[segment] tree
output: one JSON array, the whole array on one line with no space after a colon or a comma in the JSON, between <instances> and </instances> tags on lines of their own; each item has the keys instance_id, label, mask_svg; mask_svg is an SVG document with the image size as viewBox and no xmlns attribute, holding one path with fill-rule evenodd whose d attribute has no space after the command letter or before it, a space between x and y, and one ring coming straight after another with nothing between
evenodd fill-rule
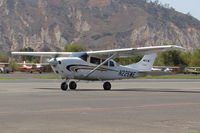
<instances>
[{"instance_id":1,"label":"tree","mask_svg":"<svg viewBox=\"0 0 200 133\"><path fill-rule=\"evenodd\" d=\"M190 65L191 66L197 67L198 66L199 68L200 64L200 49L197 49L192 53Z\"/></svg>"},{"instance_id":2,"label":"tree","mask_svg":"<svg viewBox=\"0 0 200 133\"><path fill-rule=\"evenodd\" d=\"M0 53L0 62L8 62L8 58L4 53Z\"/></svg>"},{"instance_id":3,"label":"tree","mask_svg":"<svg viewBox=\"0 0 200 133\"><path fill-rule=\"evenodd\" d=\"M183 65L185 66L189 66L191 61L192 55L190 52L181 52L180 56L184 63Z\"/></svg>"},{"instance_id":4,"label":"tree","mask_svg":"<svg viewBox=\"0 0 200 133\"><path fill-rule=\"evenodd\" d=\"M30 56L29 56L23 56L21 57L23 61L28 61L26 60L31 61L36 59L36 57ZM29 47L25 48L24 48L19 51L23 52L34 52L34 49L33 49Z\"/></svg>"},{"instance_id":5,"label":"tree","mask_svg":"<svg viewBox=\"0 0 200 133\"><path fill-rule=\"evenodd\" d=\"M81 52L85 50L85 49L82 45L76 44L71 44L69 45L65 45L64 50L66 52Z\"/></svg>"},{"instance_id":6,"label":"tree","mask_svg":"<svg viewBox=\"0 0 200 133\"><path fill-rule=\"evenodd\" d=\"M184 54L183 55L181 51L173 50L174 51L169 51L160 53L159 52L158 57L155 63L155 65L162 66L162 65L167 66L186 66L190 63L188 63L188 59L189 57L188 58L184 60L183 57L185 57L189 55Z\"/></svg>"},{"instance_id":7,"label":"tree","mask_svg":"<svg viewBox=\"0 0 200 133\"><path fill-rule=\"evenodd\" d=\"M9 67L11 67L13 71L14 71L18 70L20 66L17 62L18 61L13 60L9 62Z\"/></svg>"}]
</instances>

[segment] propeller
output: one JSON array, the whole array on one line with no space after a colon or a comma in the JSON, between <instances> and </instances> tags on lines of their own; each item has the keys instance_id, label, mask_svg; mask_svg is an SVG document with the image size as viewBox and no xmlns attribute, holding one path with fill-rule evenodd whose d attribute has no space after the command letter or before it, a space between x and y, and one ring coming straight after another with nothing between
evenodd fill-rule
<instances>
[{"instance_id":1,"label":"propeller","mask_svg":"<svg viewBox=\"0 0 200 133\"><path fill-rule=\"evenodd\" d=\"M57 53L52 59L48 60L48 63L52 66L56 67L58 63L57 58L59 55Z\"/></svg>"}]
</instances>

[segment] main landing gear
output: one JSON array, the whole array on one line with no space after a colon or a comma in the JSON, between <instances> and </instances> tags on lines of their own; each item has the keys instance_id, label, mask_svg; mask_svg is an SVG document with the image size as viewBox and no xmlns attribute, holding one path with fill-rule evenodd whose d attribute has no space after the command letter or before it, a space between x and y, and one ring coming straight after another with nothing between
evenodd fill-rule
<instances>
[{"instance_id":1,"label":"main landing gear","mask_svg":"<svg viewBox=\"0 0 200 133\"><path fill-rule=\"evenodd\" d=\"M69 84L69 89L74 90L76 90L77 86L76 82L74 81L70 81ZM68 88L68 83L67 82L63 82L62 84L61 82L61 90L66 91Z\"/></svg>"},{"instance_id":2,"label":"main landing gear","mask_svg":"<svg viewBox=\"0 0 200 133\"><path fill-rule=\"evenodd\" d=\"M66 82L62 82L64 83L61 83L61 90L66 91L68 88L68 84Z\"/></svg>"},{"instance_id":3,"label":"main landing gear","mask_svg":"<svg viewBox=\"0 0 200 133\"><path fill-rule=\"evenodd\" d=\"M103 86L104 90L111 90L111 83L109 82L104 82Z\"/></svg>"},{"instance_id":4,"label":"main landing gear","mask_svg":"<svg viewBox=\"0 0 200 133\"><path fill-rule=\"evenodd\" d=\"M68 89L75 90L76 90L77 86L77 83L74 81L70 81L69 84L69 86L67 82L65 82L61 83L61 90L66 91L67 91L68 87L70 88ZM111 90L111 83L109 82L104 82L103 85L104 90Z\"/></svg>"}]
</instances>

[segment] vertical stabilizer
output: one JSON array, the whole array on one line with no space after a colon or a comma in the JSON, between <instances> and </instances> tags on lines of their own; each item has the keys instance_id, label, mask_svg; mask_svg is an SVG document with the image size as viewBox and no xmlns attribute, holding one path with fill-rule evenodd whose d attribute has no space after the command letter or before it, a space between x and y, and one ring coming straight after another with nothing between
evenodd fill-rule
<instances>
[{"instance_id":1,"label":"vertical stabilizer","mask_svg":"<svg viewBox=\"0 0 200 133\"><path fill-rule=\"evenodd\" d=\"M128 65L127 67L130 67L138 70L139 71L151 71L152 68L157 55L158 54L154 53L152 54L144 55L144 57L137 63Z\"/></svg>"},{"instance_id":2,"label":"vertical stabilizer","mask_svg":"<svg viewBox=\"0 0 200 133\"><path fill-rule=\"evenodd\" d=\"M24 66L26 66L26 62L24 60L23 65Z\"/></svg>"}]
</instances>

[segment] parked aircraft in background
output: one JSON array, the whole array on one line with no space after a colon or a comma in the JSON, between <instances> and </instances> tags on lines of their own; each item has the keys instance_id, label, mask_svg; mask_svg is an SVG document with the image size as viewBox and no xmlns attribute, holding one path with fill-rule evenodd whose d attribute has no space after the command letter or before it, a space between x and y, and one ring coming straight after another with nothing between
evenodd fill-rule
<instances>
[{"instance_id":1,"label":"parked aircraft in background","mask_svg":"<svg viewBox=\"0 0 200 133\"><path fill-rule=\"evenodd\" d=\"M37 64L31 63L27 63L24 61L23 65L19 68L23 71L27 71L31 73L36 72L42 73L46 64L47 66L48 64L41 63ZM20 62L19 64L21 64Z\"/></svg>"},{"instance_id":2,"label":"parked aircraft in background","mask_svg":"<svg viewBox=\"0 0 200 133\"><path fill-rule=\"evenodd\" d=\"M59 74L65 81L61 85L61 89L65 91L68 89L68 83L71 90L75 90L77 87L77 83L81 80L88 80L92 81L95 80L104 81L103 86L104 90L111 90L111 84L109 80L125 79L145 76L149 71L152 71L152 67L158 52L173 50L184 50L179 46L170 45L166 46L153 46L149 47L129 48L122 49L104 50L98 51L76 52L12 52L12 54L17 55L25 55L53 57L48 61L55 73ZM144 55L144 57L137 63L132 64L125 66L120 65L111 59L122 57L134 56L136 55Z\"/></svg>"},{"instance_id":3,"label":"parked aircraft in background","mask_svg":"<svg viewBox=\"0 0 200 133\"><path fill-rule=\"evenodd\" d=\"M169 73L173 71L173 69L176 69L180 67L176 67L164 66L153 66L152 71L159 71Z\"/></svg>"},{"instance_id":4,"label":"parked aircraft in background","mask_svg":"<svg viewBox=\"0 0 200 133\"><path fill-rule=\"evenodd\" d=\"M184 70L184 74L200 74L200 67L186 67Z\"/></svg>"}]
</instances>

